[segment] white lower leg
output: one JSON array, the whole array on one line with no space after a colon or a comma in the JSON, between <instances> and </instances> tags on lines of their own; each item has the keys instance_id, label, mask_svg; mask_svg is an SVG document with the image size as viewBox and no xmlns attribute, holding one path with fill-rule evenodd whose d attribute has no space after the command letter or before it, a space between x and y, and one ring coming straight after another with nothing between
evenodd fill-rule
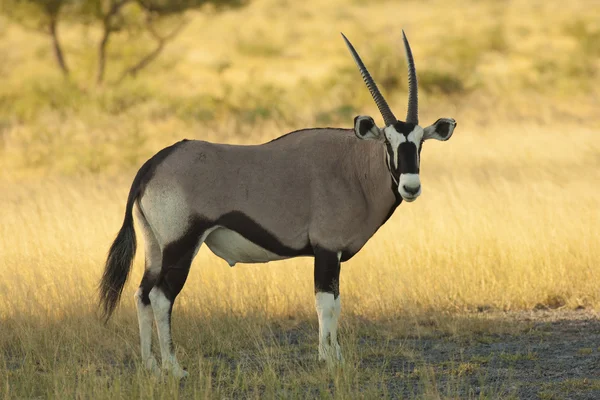
<instances>
[{"instance_id":1,"label":"white lower leg","mask_svg":"<svg viewBox=\"0 0 600 400\"><path fill-rule=\"evenodd\" d=\"M341 302L339 294L338 297L335 299L333 316L331 324L330 335L330 342L335 354L336 359L343 363L343 358L340 346L337 339L337 334L338 322L341 311Z\"/></svg>"},{"instance_id":2,"label":"white lower leg","mask_svg":"<svg viewBox=\"0 0 600 400\"><path fill-rule=\"evenodd\" d=\"M151 305L145 305L142 301L142 291L140 287L134 295L136 302L140 335L142 361L145 368L152 371L157 371L158 369L157 361L151 351L152 331L153 314Z\"/></svg>"},{"instance_id":3,"label":"white lower leg","mask_svg":"<svg viewBox=\"0 0 600 400\"><path fill-rule=\"evenodd\" d=\"M337 322L339 314L339 296L337 300L332 293L320 292L316 294L316 306L319 322L319 359L331 362L335 360L341 360L341 351L337 342Z\"/></svg>"},{"instance_id":4,"label":"white lower leg","mask_svg":"<svg viewBox=\"0 0 600 400\"><path fill-rule=\"evenodd\" d=\"M174 376L179 378L187 376L189 374L181 368L177 360L172 347L170 320L171 301L169 301L161 290L155 287L150 291L149 295L156 323L160 345L162 362L162 368L171 372Z\"/></svg>"}]
</instances>

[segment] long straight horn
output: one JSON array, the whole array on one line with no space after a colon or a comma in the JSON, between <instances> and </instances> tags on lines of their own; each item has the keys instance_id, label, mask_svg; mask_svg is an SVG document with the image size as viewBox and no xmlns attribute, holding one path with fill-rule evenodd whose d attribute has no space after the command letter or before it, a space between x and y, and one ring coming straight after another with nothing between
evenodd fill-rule
<instances>
[{"instance_id":1,"label":"long straight horn","mask_svg":"<svg viewBox=\"0 0 600 400\"><path fill-rule=\"evenodd\" d=\"M386 126L392 125L397 122L397 120L386 101L380 92L375 82L369 73L366 67L360 58L358 54L352 45L343 33L341 33L359 69L364 81L368 88L385 122Z\"/></svg>"},{"instance_id":2,"label":"long straight horn","mask_svg":"<svg viewBox=\"0 0 600 400\"><path fill-rule=\"evenodd\" d=\"M403 29L403 38L405 49L406 56L408 67L408 82L409 86L408 103L408 108L407 113L406 122L416 124L418 124L418 88L417 81L416 70L412 53L409 43Z\"/></svg>"}]
</instances>

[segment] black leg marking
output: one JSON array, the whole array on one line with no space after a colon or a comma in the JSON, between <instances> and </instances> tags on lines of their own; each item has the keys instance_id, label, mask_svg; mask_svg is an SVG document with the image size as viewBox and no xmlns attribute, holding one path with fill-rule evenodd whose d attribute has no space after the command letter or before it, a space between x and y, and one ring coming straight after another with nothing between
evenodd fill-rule
<instances>
[{"instance_id":1,"label":"black leg marking","mask_svg":"<svg viewBox=\"0 0 600 400\"><path fill-rule=\"evenodd\" d=\"M171 330L171 319L174 302L177 296L182 289L188 276L195 249L195 247L186 251L175 264L163 264L163 270L161 271L161 275L156 285L170 302L170 306L168 312L168 317L169 333ZM165 250L165 262L166 262L173 258L166 256L170 253ZM169 340L169 347L171 352L173 352L173 345L172 340ZM171 335L169 335L169 339L171 339Z\"/></svg>"},{"instance_id":2,"label":"black leg marking","mask_svg":"<svg viewBox=\"0 0 600 400\"><path fill-rule=\"evenodd\" d=\"M174 352L171 334L171 319L174 302L176 298L181 291L187 279L193 258L200 238L205 230L196 225L185 234L181 239L166 246L163 252L163 258L161 270L155 285L164 295L169 301L169 305L167 322L168 326L168 344L170 353Z\"/></svg>"},{"instance_id":3,"label":"black leg marking","mask_svg":"<svg viewBox=\"0 0 600 400\"><path fill-rule=\"evenodd\" d=\"M315 293L324 292L333 294L336 299L339 295L339 287L340 263L337 253L317 247L315 247L314 250L315 257L314 270L314 275Z\"/></svg>"},{"instance_id":4,"label":"black leg marking","mask_svg":"<svg viewBox=\"0 0 600 400\"><path fill-rule=\"evenodd\" d=\"M156 284L170 301L173 302L182 289L186 281L196 248L200 245L199 241L204 233L211 225L205 221L194 218L191 222L189 230L179 239L165 246L162 256L162 266Z\"/></svg>"},{"instance_id":5,"label":"black leg marking","mask_svg":"<svg viewBox=\"0 0 600 400\"><path fill-rule=\"evenodd\" d=\"M179 254L176 261L172 263L173 257L168 256L169 252L165 249L164 258L165 258L159 278L156 284L170 301L173 302L182 289L186 281L191 265L195 249L195 247ZM174 256L176 254L170 253Z\"/></svg>"},{"instance_id":6,"label":"black leg marking","mask_svg":"<svg viewBox=\"0 0 600 400\"><path fill-rule=\"evenodd\" d=\"M141 300L143 305L146 306L150 305L149 293L154 286L156 282L156 277L153 277L151 273L150 273L147 268L140 283L141 295Z\"/></svg>"}]
</instances>

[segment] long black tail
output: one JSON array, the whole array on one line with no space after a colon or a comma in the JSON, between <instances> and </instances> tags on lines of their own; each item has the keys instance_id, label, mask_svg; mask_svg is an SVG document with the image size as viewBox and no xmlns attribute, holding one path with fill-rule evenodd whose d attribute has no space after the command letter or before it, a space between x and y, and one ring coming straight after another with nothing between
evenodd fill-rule
<instances>
[{"instance_id":1,"label":"long black tail","mask_svg":"<svg viewBox=\"0 0 600 400\"><path fill-rule=\"evenodd\" d=\"M128 197L124 219L123 223L109 251L103 274L99 286L100 305L106 322L110 318L120 299L124 286L126 282L135 256L137 244L133 220L133 207L141 190L141 188L148 175L148 171L152 168L152 158L141 167L133 181Z\"/></svg>"},{"instance_id":2,"label":"long black tail","mask_svg":"<svg viewBox=\"0 0 600 400\"><path fill-rule=\"evenodd\" d=\"M136 190L132 187L127 204L123 223L109 251L103 274L99 285L100 305L102 309L105 320L108 320L119 302L124 286L127 280L136 251L137 243L133 220L132 210L137 196Z\"/></svg>"},{"instance_id":3,"label":"long black tail","mask_svg":"<svg viewBox=\"0 0 600 400\"><path fill-rule=\"evenodd\" d=\"M119 301L130 271L136 251L137 246L132 214L134 204L153 173L154 168L180 145L187 141L183 140L163 149L147 161L140 169L134 179L128 197L124 220L122 225L109 251L103 275L99 284L100 306L102 310L106 321L110 318Z\"/></svg>"}]
</instances>

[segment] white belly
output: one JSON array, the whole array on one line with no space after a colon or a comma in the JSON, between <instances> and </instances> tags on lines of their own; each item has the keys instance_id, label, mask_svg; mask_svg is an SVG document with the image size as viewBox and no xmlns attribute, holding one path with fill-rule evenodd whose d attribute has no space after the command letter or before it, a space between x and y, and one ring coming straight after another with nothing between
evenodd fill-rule
<instances>
[{"instance_id":1,"label":"white belly","mask_svg":"<svg viewBox=\"0 0 600 400\"><path fill-rule=\"evenodd\" d=\"M281 260L287 258L273 253L255 244L236 232L228 229L219 227L210 233L204 241L213 253L226 261L230 266L234 266L237 262L246 263L263 263L276 260Z\"/></svg>"}]
</instances>

